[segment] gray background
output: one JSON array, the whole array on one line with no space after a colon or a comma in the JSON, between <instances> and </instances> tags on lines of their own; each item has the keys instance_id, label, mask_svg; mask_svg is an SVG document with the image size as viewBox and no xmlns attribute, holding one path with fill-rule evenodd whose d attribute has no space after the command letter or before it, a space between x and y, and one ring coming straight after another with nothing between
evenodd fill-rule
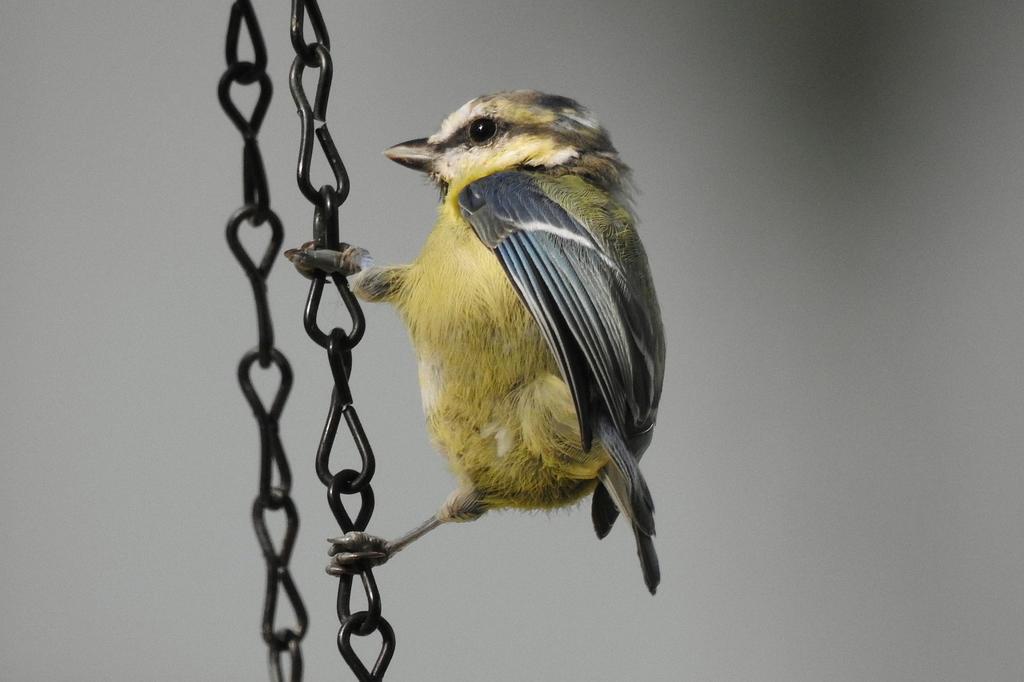
<instances>
[{"instance_id":1,"label":"gray background","mask_svg":"<svg viewBox=\"0 0 1024 682\"><path fill-rule=\"evenodd\" d=\"M1023 230L1024 9L974 3L718 3L506 2L326 3L337 68L329 121L354 180L342 232L387 263L412 259L428 230L436 197L420 178L379 155L391 143L433 132L441 117L475 95L503 88L532 87L577 97L605 122L643 190L639 208L668 327L669 365L660 425L643 467L656 497L663 582L657 597L647 596L625 528L598 543L585 508L550 514L493 513L477 523L441 529L379 572L385 611L400 637L389 680L1020 680L1024 675L1024 419ZM237 358L256 338L249 286L223 243L223 222L240 203L240 140L215 103L228 3L7 3L0 11L0 262L2 470L0 474L0 648L5 680L265 680L259 632L263 567L247 516L256 485L256 429L234 379ZM330 388L325 357L304 337L299 319L307 284L281 260L270 282L278 338L297 374L282 426L303 524L292 565L313 623L304 645L308 680L343 679L335 646L334 581L324 575L325 537L335 530L311 463ZM358 406L379 458L373 531L394 536L432 512L453 484L423 433L413 354L392 310L372 306L353 381ZM277 92L261 136L277 210L291 246L310 238L312 213L293 185L298 123L284 81L290 59L286 3L260 2Z\"/></svg>"}]
</instances>

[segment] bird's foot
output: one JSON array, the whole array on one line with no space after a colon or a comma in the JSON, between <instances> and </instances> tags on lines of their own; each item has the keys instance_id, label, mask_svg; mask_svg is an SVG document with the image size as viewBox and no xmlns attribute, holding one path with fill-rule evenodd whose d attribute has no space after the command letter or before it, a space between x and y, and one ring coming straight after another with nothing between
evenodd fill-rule
<instances>
[{"instance_id":1,"label":"bird's foot","mask_svg":"<svg viewBox=\"0 0 1024 682\"><path fill-rule=\"evenodd\" d=\"M339 250L318 248L316 242L309 241L296 248L290 249L284 252L285 257L289 259L300 273L307 278L311 278L318 273L337 274L348 277L358 273L372 266L373 260L368 251L362 248L343 243L339 244Z\"/></svg>"},{"instance_id":2,"label":"bird's foot","mask_svg":"<svg viewBox=\"0 0 1024 682\"><path fill-rule=\"evenodd\" d=\"M390 543L383 539L363 532L353 531L342 536L328 539L331 544L328 553L332 558L326 569L327 573L334 576L359 572L366 569L382 564L388 560L392 553L392 548Z\"/></svg>"}]
</instances>

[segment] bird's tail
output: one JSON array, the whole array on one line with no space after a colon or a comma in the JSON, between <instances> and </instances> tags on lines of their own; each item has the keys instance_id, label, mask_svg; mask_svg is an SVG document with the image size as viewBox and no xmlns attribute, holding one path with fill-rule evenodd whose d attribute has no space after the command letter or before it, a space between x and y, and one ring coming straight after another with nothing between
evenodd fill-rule
<instances>
[{"instance_id":1,"label":"bird's tail","mask_svg":"<svg viewBox=\"0 0 1024 682\"><path fill-rule=\"evenodd\" d=\"M654 516L654 503L647 485L639 469L637 456L633 454L612 424L602 420L598 424L598 434L602 444L609 453L611 461L600 472L600 484L596 490L592 510L592 517L598 537L603 537L609 530L616 517L615 508L627 517L632 526L645 582L653 595L660 580L660 569L652 538L655 533Z\"/></svg>"},{"instance_id":2,"label":"bird's tail","mask_svg":"<svg viewBox=\"0 0 1024 682\"><path fill-rule=\"evenodd\" d=\"M592 497L592 520L596 535L600 539L606 537L620 513L603 482L598 482Z\"/></svg>"},{"instance_id":3,"label":"bird's tail","mask_svg":"<svg viewBox=\"0 0 1024 682\"><path fill-rule=\"evenodd\" d=\"M645 583L651 594L655 594L657 586L660 582L660 567L652 536L645 534L634 523L633 528L636 542L637 551L641 566Z\"/></svg>"}]
</instances>

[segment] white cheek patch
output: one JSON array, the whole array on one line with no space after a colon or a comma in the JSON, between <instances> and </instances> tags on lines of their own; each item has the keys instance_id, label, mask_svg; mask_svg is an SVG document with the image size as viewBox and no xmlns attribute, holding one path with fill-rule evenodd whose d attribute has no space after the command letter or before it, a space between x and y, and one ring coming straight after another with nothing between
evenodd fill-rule
<instances>
[{"instance_id":1,"label":"white cheek patch","mask_svg":"<svg viewBox=\"0 0 1024 682\"><path fill-rule=\"evenodd\" d=\"M447 151L435 162L434 171L447 182L451 182L452 179L460 174L460 167L463 167L469 160L467 151L454 148Z\"/></svg>"},{"instance_id":2,"label":"white cheek patch","mask_svg":"<svg viewBox=\"0 0 1024 682\"><path fill-rule=\"evenodd\" d=\"M439 174L444 180L450 181L459 174L460 166L465 167L465 165L472 162L473 157L471 156L472 150L454 148L448 150L439 158L435 164L435 172Z\"/></svg>"},{"instance_id":3,"label":"white cheek patch","mask_svg":"<svg viewBox=\"0 0 1024 682\"><path fill-rule=\"evenodd\" d=\"M552 147L547 140L521 140L513 139L500 142L496 148L488 145L476 147L454 147L446 151L435 163L435 172L448 182L482 168L490 168L494 172L513 168L521 164L528 164L534 166L553 167L561 165L579 156L578 150L570 146Z\"/></svg>"}]
</instances>

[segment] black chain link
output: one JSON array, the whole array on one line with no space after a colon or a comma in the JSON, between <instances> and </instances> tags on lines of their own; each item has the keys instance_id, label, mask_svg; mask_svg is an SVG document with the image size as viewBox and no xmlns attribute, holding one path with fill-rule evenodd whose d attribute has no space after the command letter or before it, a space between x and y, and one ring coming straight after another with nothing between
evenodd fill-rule
<instances>
[{"instance_id":1,"label":"black chain link","mask_svg":"<svg viewBox=\"0 0 1024 682\"><path fill-rule=\"evenodd\" d=\"M334 382L327 419L317 451L315 464L318 477L327 488L329 505L342 531L365 530L375 505L371 483L375 465L374 455L353 404L348 381L352 366L351 350L359 343L365 328L362 312L344 277L334 274L331 279L351 318L351 329L347 332L339 326L325 332L319 326L318 313L327 277L320 272L313 277L304 313L304 326L310 338L326 350ZM296 176L299 190L314 206L313 235L318 248L339 249L338 208L348 196L349 182L345 166L326 126L326 116L333 75L333 65L327 28L316 0L291 0L290 34L295 56L289 73L289 86L302 124ZM337 600L337 614L341 624L337 637L338 648L350 668L361 682L382 680L394 652L395 640L393 629L381 613L381 598L370 567L360 567L340 576ZM360 469L345 468L331 474L330 457L342 415L346 422L360 457ZM351 636L365 637L380 632L382 643L372 670L368 669L351 646ZM314 133L333 175L333 182L316 189L310 178ZM364 610L351 610L352 586L356 573L360 577L367 603ZM302 83L306 68L320 70L312 106ZM343 496L359 495L360 505L354 519L345 504ZM306 43L304 26L307 19L312 26L315 42ZM317 129L315 121L323 122Z\"/></svg>"},{"instance_id":2,"label":"black chain link","mask_svg":"<svg viewBox=\"0 0 1024 682\"><path fill-rule=\"evenodd\" d=\"M238 367L238 380L257 421L260 438L260 468L258 494L252 506L252 520L266 565L266 587L262 624L262 636L268 647L270 677L275 682L284 681L282 654L288 653L288 680L301 681L303 669L300 645L308 624L307 613L288 568L299 525L298 513L290 495L291 473L279 435L279 419L292 384L292 370L285 356L274 347L273 328L268 305L266 279L280 251L284 236L282 223L270 206L270 196L257 136L272 96L271 80L266 72L267 55L259 25L249 0L235 0L230 10L225 49L227 67L218 84L218 98L225 112L243 136L243 205L228 219L226 235L229 246L251 283L257 309L258 345L243 356ZM241 244L238 232L245 221L255 227L268 223L270 232L268 243L257 265ZM269 409L259 396L253 384L252 370L257 361L262 370L275 366L279 373L279 382ZM251 114L247 119L231 99L230 89L233 84L248 85L256 83L259 87L258 99ZM267 517L270 512L284 513L286 529L279 548L274 546L267 525ZM294 626L277 627L274 620L282 591L292 607L297 622ZM239 38L244 21L254 53L253 61L240 60L238 56Z\"/></svg>"}]
</instances>

